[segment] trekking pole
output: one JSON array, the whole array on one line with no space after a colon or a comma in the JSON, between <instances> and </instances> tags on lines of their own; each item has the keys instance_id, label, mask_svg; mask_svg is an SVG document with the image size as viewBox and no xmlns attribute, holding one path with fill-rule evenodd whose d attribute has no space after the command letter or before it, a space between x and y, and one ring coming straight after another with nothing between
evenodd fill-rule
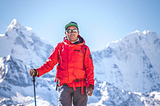
<instances>
[{"instance_id":1,"label":"trekking pole","mask_svg":"<svg viewBox=\"0 0 160 106\"><path fill-rule=\"evenodd\" d=\"M35 106L36 106L36 97L35 84L35 74L33 77L33 82L34 90L34 94Z\"/></svg>"}]
</instances>

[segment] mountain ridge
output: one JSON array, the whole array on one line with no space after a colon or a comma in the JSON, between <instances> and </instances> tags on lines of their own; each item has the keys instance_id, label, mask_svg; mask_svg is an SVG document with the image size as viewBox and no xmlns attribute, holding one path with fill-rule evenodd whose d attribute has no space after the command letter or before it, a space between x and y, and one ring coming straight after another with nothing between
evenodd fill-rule
<instances>
[{"instance_id":1,"label":"mountain ridge","mask_svg":"<svg viewBox=\"0 0 160 106\"><path fill-rule=\"evenodd\" d=\"M138 31L132 33L127 35L122 39L117 42L113 42L113 43L107 45L107 47L100 51L94 52L92 53L93 55L95 65L95 69L96 73L100 73L107 76L110 78L104 79L107 80L113 84L117 83L119 88L124 88L122 89L130 90L133 92L148 92L152 91L149 84L153 85L152 88L154 87L158 88L159 86L159 78L160 74L158 70L160 65L158 61L160 56L160 38L155 32L145 31L142 34ZM136 78L134 77L140 77L138 81L138 79L134 80L138 82L134 84L131 82ZM104 81L101 75L97 75L99 79L100 79ZM147 80L148 85L143 83ZM136 86L137 87L134 87L139 89L136 90L132 87ZM109 67L107 67L101 64L105 64ZM109 72L105 72L105 69L109 70L107 71ZM139 81L144 81L140 84ZM139 87L138 86L142 86L141 85L145 88ZM126 77L129 75L131 77ZM154 84L152 83L157 83L158 84ZM120 82L116 82L116 80L118 81ZM134 63L137 62L137 64ZM99 71L102 70L104 71ZM108 76L113 76L111 77Z\"/></svg>"},{"instance_id":2,"label":"mountain ridge","mask_svg":"<svg viewBox=\"0 0 160 106\"><path fill-rule=\"evenodd\" d=\"M92 55L95 68L94 72L95 74L95 88L93 96L89 97L88 106L95 106L99 105L104 106L127 106L125 105L134 106L148 106L160 105L160 99L158 98L160 90L160 73L158 70L160 67L159 61L160 57L160 38L155 32L147 31L142 32L136 31L127 35L122 39L117 41L110 44L102 50L94 52L92 52ZM24 27L18 23L18 21L14 19L11 23L6 31L5 36L0 36L0 49L4 52L0 52L0 105L24 105L30 106L34 105L33 91L33 87L32 78L29 73L29 69L33 68L37 68L43 64L47 59L54 48L53 46L44 41L36 35L32 29L28 27ZM58 106L58 94L55 90L55 84L54 80L56 72L54 68L52 71L36 79L37 105L54 106Z\"/></svg>"}]
</instances>

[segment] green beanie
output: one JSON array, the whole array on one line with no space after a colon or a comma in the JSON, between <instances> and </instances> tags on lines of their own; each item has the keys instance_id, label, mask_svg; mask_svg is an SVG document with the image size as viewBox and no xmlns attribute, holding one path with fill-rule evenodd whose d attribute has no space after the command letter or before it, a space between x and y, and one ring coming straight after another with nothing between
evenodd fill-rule
<instances>
[{"instance_id":1,"label":"green beanie","mask_svg":"<svg viewBox=\"0 0 160 106\"><path fill-rule=\"evenodd\" d=\"M71 21L71 23L70 21L67 25L66 23L65 29L65 31L68 27L73 26L77 27L78 30L78 26L76 22Z\"/></svg>"}]
</instances>

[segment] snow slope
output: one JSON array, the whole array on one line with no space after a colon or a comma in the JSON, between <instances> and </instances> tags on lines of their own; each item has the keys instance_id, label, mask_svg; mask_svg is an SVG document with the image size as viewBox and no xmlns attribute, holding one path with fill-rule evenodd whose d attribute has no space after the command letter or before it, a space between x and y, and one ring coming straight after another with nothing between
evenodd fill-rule
<instances>
[{"instance_id":1,"label":"snow slope","mask_svg":"<svg viewBox=\"0 0 160 106\"><path fill-rule=\"evenodd\" d=\"M95 70L95 88L93 96L89 97L88 106L160 106L160 77L160 71L159 73L160 65L159 61L160 59L160 38L155 32L147 31L142 32L136 31L127 35L120 40L113 42L109 44L103 49L92 53ZM52 51L54 49L52 45L40 38L36 34L31 28L22 26L18 23L16 19L13 20L4 34L0 34L0 106L6 106L10 105L19 106L21 105L26 106L33 106L34 104L33 85L32 78L29 74L29 69L33 68L37 68L43 64L47 59ZM58 94L55 90L55 84L54 80L56 71L53 69L52 71L36 79L37 106L58 106Z\"/></svg>"},{"instance_id":2,"label":"snow slope","mask_svg":"<svg viewBox=\"0 0 160 106\"><path fill-rule=\"evenodd\" d=\"M122 39L117 42L111 42L113 43L107 45L107 47L100 51L94 52L92 53L94 61L96 78L100 80L109 82L110 83L119 88L124 89L128 91L135 92L139 92L148 93L154 91L160 91L160 70L159 72L160 66L160 61L159 63L160 57L160 36L155 33L156 32L146 31L142 32L136 31L127 35Z\"/></svg>"},{"instance_id":3,"label":"snow slope","mask_svg":"<svg viewBox=\"0 0 160 106\"><path fill-rule=\"evenodd\" d=\"M25 104L22 102L26 101L25 105L27 101L27 105L32 104L34 103L33 98L33 85L32 78L29 73L30 68L37 68L44 63L49 56L53 49L54 49L53 46L48 43L37 36L32 29L28 27L24 27L18 23L16 19L14 19L9 26L4 35L5 36L0 36L0 95L2 99L1 104L8 104L6 103L16 104L20 103L21 104ZM57 93L53 88L54 84L53 82L52 87L49 82L49 78L45 77L47 78L37 78L36 81L36 89L38 94L37 96L41 99L37 100L42 102L41 104L45 103L48 104L57 105ZM49 74L51 78L55 79L54 78L54 75L50 74Z\"/></svg>"}]
</instances>

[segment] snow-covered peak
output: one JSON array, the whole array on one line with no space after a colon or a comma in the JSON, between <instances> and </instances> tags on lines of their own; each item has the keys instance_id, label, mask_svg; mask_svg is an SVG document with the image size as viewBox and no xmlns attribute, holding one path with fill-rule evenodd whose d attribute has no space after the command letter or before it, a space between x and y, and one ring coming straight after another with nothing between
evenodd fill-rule
<instances>
[{"instance_id":1,"label":"snow-covered peak","mask_svg":"<svg viewBox=\"0 0 160 106\"><path fill-rule=\"evenodd\" d=\"M145 45L147 46L149 44L149 46L154 45L157 41L158 43L158 39L160 39L160 36L155 33L156 32L145 30L142 32L141 32L137 30L136 31L129 33L123 38L119 40L115 41L112 41L112 43L109 43L106 47L106 48L110 47L113 48L117 48L117 46L119 46L123 44L123 45L128 43L133 44L139 44L144 47ZM143 44L147 42L148 44Z\"/></svg>"},{"instance_id":2,"label":"snow-covered peak","mask_svg":"<svg viewBox=\"0 0 160 106\"><path fill-rule=\"evenodd\" d=\"M8 25L8 29L5 31L7 32L11 30L12 29L17 29L26 30L26 28L25 27L20 25L16 19L13 19L9 26Z\"/></svg>"},{"instance_id":3,"label":"snow-covered peak","mask_svg":"<svg viewBox=\"0 0 160 106\"><path fill-rule=\"evenodd\" d=\"M92 53L93 57L94 67L95 65L95 76L99 79L104 81L108 81L109 83L113 84L118 87L121 88L132 91L137 92L150 92L155 90L160 90L159 87L159 80L160 80L158 75L160 75L159 70L160 62L159 64L160 56L160 36L155 33L156 32L148 31L139 32L141 31L136 31L127 35L123 38L120 40L111 43L107 45L107 47L100 51L94 52Z\"/></svg>"},{"instance_id":4,"label":"snow-covered peak","mask_svg":"<svg viewBox=\"0 0 160 106\"><path fill-rule=\"evenodd\" d=\"M127 35L140 34L141 34L143 33L138 30L135 31L127 34ZM146 31L146 30L145 29L145 31Z\"/></svg>"},{"instance_id":5,"label":"snow-covered peak","mask_svg":"<svg viewBox=\"0 0 160 106\"><path fill-rule=\"evenodd\" d=\"M18 21L15 19L13 19L11 23L11 25L16 26L18 27L19 25Z\"/></svg>"},{"instance_id":6,"label":"snow-covered peak","mask_svg":"<svg viewBox=\"0 0 160 106\"><path fill-rule=\"evenodd\" d=\"M11 56L21 60L25 61L26 64L31 64L35 60L35 64L39 64L38 62L42 62L40 63L42 64L50 54L53 49L53 48L48 42L43 40L36 35L36 34L32 29L32 28L22 26L16 19L13 19L13 20L9 26L4 37L1 33L2 36L0 36L0 49L4 52L0 52L0 56L5 57L3 56L11 55ZM49 52L43 52L45 51L51 51ZM33 57L29 56L32 54ZM37 62L36 62L37 60L39 61ZM34 57L33 55L34 53ZM32 60L33 58L33 61Z\"/></svg>"},{"instance_id":7,"label":"snow-covered peak","mask_svg":"<svg viewBox=\"0 0 160 106\"><path fill-rule=\"evenodd\" d=\"M146 34L150 32L152 31L150 31L145 30L141 33Z\"/></svg>"},{"instance_id":8,"label":"snow-covered peak","mask_svg":"<svg viewBox=\"0 0 160 106\"><path fill-rule=\"evenodd\" d=\"M156 36L160 38L159 36L157 36L157 34L154 31L144 30L143 32L141 32L137 30L133 32L129 33L124 38L128 37L137 38L137 37L139 38L140 35L142 37L142 36L146 36L149 35L150 37L153 37L152 35ZM151 35L151 36L150 35Z\"/></svg>"}]
</instances>

